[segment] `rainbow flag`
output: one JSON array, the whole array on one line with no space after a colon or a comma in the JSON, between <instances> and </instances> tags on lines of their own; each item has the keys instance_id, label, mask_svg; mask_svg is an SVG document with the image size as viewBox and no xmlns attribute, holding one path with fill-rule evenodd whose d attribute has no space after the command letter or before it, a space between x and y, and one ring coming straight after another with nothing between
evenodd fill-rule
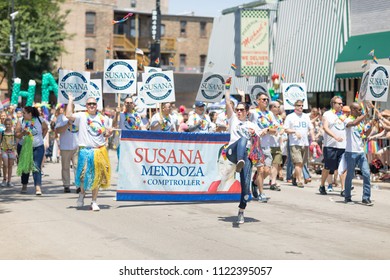
<instances>
[{"instance_id":1,"label":"rainbow flag","mask_svg":"<svg viewBox=\"0 0 390 280\"><path fill-rule=\"evenodd\" d=\"M132 13L128 13L126 16L119 20L118 21L112 20L112 24L115 24L124 22L130 17L134 14Z\"/></svg>"},{"instance_id":2,"label":"rainbow flag","mask_svg":"<svg viewBox=\"0 0 390 280\"><path fill-rule=\"evenodd\" d=\"M160 59L158 57L155 61L155 64L158 65L159 65L160 61Z\"/></svg>"},{"instance_id":3,"label":"rainbow flag","mask_svg":"<svg viewBox=\"0 0 390 280\"><path fill-rule=\"evenodd\" d=\"M231 68L234 72L237 68L237 67L233 62L231 65Z\"/></svg>"},{"instance_id":4,"label":"rainbow flag","mask_svg":"<svg viewBox=\"0 0 390 280\"><path fill-rule=\"evenodd\" d=\"M356 92L354 101L357 102L358 102L359 98L359 92Z\"/></svg>"},{"instance_id":5,"label":"rainbow flag","mask_svg":"<svg viewBox=\"0 0 390 280\"><path fill-rule=\"evenodd\" d=\"M281 81L284 81L285 79L285 75L283 73L281 76Z\"/></svg>"},{"instance_id":6,"label":"rainbow flag","mask_svg":"<svg viewBox=\"0 0 390 280\"><path fill-rule=\"evenodd\" d=\"M378 64L378 62L376 56L373 56L373 62L377 64Z\"/></svg>"},{"instance_id":7,"label":"rainbow flag","mask_svg":"<svg viewBox=\"0 0 390 280\"><path fill-rule=\"evenodd\" d=\"M370 56L374 56L374 49L373 49L367 54Z\"/></svg>"},{"instance_id":8,"label":"rainbow flag","mask_svg":"<svg viewBox=\"0 0 390 280\"><path fill-rule=\"evenodd\" d=\"M362 65L360 66L363 68L365 68L367 65L368 61L366 60L364 60Z\"/></svg>"}]
</instances>

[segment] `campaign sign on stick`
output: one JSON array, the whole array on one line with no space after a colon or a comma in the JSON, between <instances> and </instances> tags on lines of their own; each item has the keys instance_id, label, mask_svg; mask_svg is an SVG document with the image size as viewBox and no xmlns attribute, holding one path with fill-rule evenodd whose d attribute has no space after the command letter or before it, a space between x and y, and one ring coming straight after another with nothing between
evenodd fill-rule
<instances>
[{"instance_id":1,"label":"campaign sign on stick","mask_svg":"<svg viewBox=\"0 0 390 280\"><path fill-rule=\"evenodd\" d=\"M146 103L145 100L145 92L143 86L143 82L138 82L137 85L138 94L137 95L137 103L136 106L139 106L143 108L156 108L156 103ZM134 101L135 102L136 104L136 101Z\"/></svg>"},{"instance_id":2,"label":"campaign sign on stick","mask_svg":"<svg viewBox=\"0 0 390 280\"><path fill-rule=\"evenodd\" d=\"M66 70L59 70L58 91L59 91L58 98L58 103L68 104L69 100L69 94L72 94L74 97L74 104L85 104L87 96L89 92L90 76L90 72L78 72Z\"/></svg>"},{"instance_id":3,"label":"campaign sign on stick","mask_svg":"<svg viewBox=\"0 0 390 280\"><path fill-rule=\"evenodd\" d=\"M287 110L294 110L294 103L298 100L304 101L303 102L303 109L307 109L308 107L307 95L306 88L306 84L304 83L283 83L282 85L283 91L284 109Z\"/></svg>"},{"instance_id":4,"label":"campaign sign on stick","mask_svg":"<svg viewBox=\"0 0 390 280\"><path fill-rule=\"evenodd\" d=\"M113 60L105 59L104 62L104 70L103 93L136 93L137 71L137 60Z\"/></svg>"},{"instance_id":5,"label":"campaign sign on stick","mask_svg":"<svg viewBox=\"0 0 390 280\"><path fill-rule=\"evenodd\" d=\"M143 90L144 94L143 96L146 103L154 103L175 102L175 91L174 84L173 71L162 71L164 72L146 73L142 73L143 85Z\"/></svg>"},{"instance_id":6,"label":"campaign sign on stick","mask_svg":"<svg viewBox=\"0 0 390 280\"><path fill-rule=\"evenodd\" d=\"M359 92L358 99L359 102L365 100L366 100L367 91L368 87L369 73L370 71L366 70L368 71L365 71L362 77L362 80Z\"/></svg>"},{"instance_id":7,"label":"campaign sign on stick","mask_svg":"<svg viewBox=\"0 0 390 280\"><path fill-rule=\"evenodd\" d=\"M235 165L227 159L226 155L232 153L224 146L229 140L229 134L217 133L204 134L200 133L160 132L152 131L146 131L126 130L121 133L118 179L117 200L166 201L239 200L241 191L240 183L235 177Z\"/></svg>"},{"instance_id":8,"label":"campaign sign on stick","mask_svg":"<svg viewBox=\"0 0 390 280\"><path fill-rule=\"evenodd\" d=\"M87 96L86 100L90 97L95 97L97 101L97 109L101 111L102 109L103 111L103 106L102 87L102 83L101 79L91 79L90 81L89 88L89 92ZM86 109L86 103L82 104L78 103L80 104L75 104L75 111L85 111Z\"/></svg>"},{"instance_id":9,"label":"campaign sign on stick","mask_svg":"<svg viewBox=\"0 0 390 280\"><path fill-rule=\"evenodd\" d=\"M210 103L219 102L221 101L224 93L225 85L225 83L226 79L230 76L226 75L218 74L208 72L204 74L197 94L196 101L201 101Z\"/></svg>"},{"instance_id":10,"label":"campaign sign on stick","mask_svg":"<svg viewBox=\"0 0 390 280\"><path fill-rule=\"evenodd\" d=\"M249 94L251 100L251 104L257 106L258 106L257 99L257 95L260 93L264 93L270 98L269 94L268 93L268 87L266 83L255 83L257 84L252 84L248 85L247 90L247 91Z\"/></svg>"},{"instance_id":11,"label":"campaign sign on stick","mask_svg":"<svg viewBox=\"0 0 390 280\"><path fill-rule=\"evenodd\" d=\"M149 73L162 72L162 69L161 68L153 67L144 66L144 73Z\"/></svg>"},{"instance_id":12,"label":"campaign sign on stick","mask_svg":"<svg viewBox=\"0 0 390 280\"><path fill-rule=\"evenodd\" d=\"M389 83L389 77L390 67L388 66L373 64L371 64L367 87L366 100L376 101L387 102L388 97Z\"/></svg>"}]
</instances>

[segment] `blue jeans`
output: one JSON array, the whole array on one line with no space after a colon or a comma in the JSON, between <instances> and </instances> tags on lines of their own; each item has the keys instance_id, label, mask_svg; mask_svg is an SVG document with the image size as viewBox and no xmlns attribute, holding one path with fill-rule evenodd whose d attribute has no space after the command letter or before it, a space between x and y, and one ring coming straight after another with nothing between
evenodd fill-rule
<instances>
[{"instance_id":1,"label":"blue jeans","mask_svg":"<svg viewBox=\"0 0 390 280\"><path fill-rule=\"evenodd\" d=\"M35 186L40 186L42 185L42 181L41 166L44 154L44 145L40 145L42 146L34 147L33 150L33 160L35 165L37 169L37 171L33 172L34 187ZM30 174L28 173L22 173L21 180L22 185L27 185L28 183L29 178ZM22 145L18 144L17 149L18 154L20 154L22 147Z\"/></svg>"},{"instance_id":2,"label":"blue jeans","mask_svg":"<svg viewBox=\"0 0 390 280\"><path fill-rule=\"evenodd\" d=\"M351 199L351 192L352 180L355 175L355 167L358 166L362 173L363 179L363 194L362 199L370 199L371 194L370 175L370 171L367 159L364 153L360 153L344 152L345 159L348 164L347 169L347 173L345 181L345 199Z\"/></svg>"},{"instance_id":3,"label":"blue jeans","mask_svg":"<svg viewBox=\"0 0 390 280\"><path fill-rule=\"evenodd\" d=\"M249 198L251 178L252 164L248 157L248 154L246 146L248 141L245 137L241 137L241 138L229 146L228 146L226 150L227 152L227 156L228 160L236 164L240 160L244 160L245 164L243 168L240 172L241 195L240 200L239 209L245 209Z\"/></svg>"}]
</instances>

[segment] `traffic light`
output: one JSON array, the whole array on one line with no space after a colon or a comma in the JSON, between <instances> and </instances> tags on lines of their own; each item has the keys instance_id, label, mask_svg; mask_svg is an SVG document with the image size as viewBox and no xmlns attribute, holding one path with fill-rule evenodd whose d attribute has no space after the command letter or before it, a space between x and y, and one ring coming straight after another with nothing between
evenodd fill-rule
<instances>
[{"instance_id":1,"label":"traffic light","mask_svg":"<svg viewBox=\"0 0 390 280\"><path fill-rule=\"evenodd\" d=\"M20 45L20 54L22 58L26 59L30 59L30 54L29 43L25 42L21 42Z\"/></svg>"}]
</instances>

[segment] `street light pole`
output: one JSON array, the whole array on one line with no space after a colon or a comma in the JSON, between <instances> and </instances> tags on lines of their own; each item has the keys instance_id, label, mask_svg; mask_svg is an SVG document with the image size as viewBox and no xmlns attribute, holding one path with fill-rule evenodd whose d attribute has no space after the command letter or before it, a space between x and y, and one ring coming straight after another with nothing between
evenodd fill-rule
<instances>
[{"instance_id":1,"label":"street light pole","mask_svg":"<svg viewBox=\"0 0 390 280\"><path fill-rule=\"evenodd\" d=\"M156 0L156 9L152 14L152 37L154 41L151 45L150 60L150 66L159 67L161 63L160 58L160 51L161 29L161 15L160 4L160 0Z\"/></svg>"}]
</instances>

